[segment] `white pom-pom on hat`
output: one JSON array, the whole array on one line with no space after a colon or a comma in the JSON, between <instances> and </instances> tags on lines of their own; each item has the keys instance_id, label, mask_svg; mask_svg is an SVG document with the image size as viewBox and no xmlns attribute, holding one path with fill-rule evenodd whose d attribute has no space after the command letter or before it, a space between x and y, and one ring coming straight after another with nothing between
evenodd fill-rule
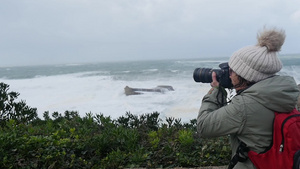
<instances>
[{"instance_id":1,"label":"white pom-pom on hat","mask_svg":"<svg viewBox=\"0 0 300 169\"><path fill-rule=\"evenodd\" d=\"M240 76L247 80L251 82L257 82L272 76L281 70L282 66L281 62L277 56L277 52L280 51L282 45L283 45L285 38L285 34L283 30L271 29L265 29L260 33L259 33L257 37L258 43L254 46L249 46L242 48L235 52L233 54L230 58L229 63L229 67L236 73Z\"/></svg>"},{"instance_id":2,"label":"white pom-pom on hat","mask_svg":"<svg viewBox=\"0 0 300 169\"><path fill-rule=\"evenodd\" d=\"M283 44L285 40L285 32L282 30L276 30L275 28L273 29L268 30L265 28L262 32L257 35L258 44L257 45L262 47L265 46L267 47L269 51L280 51L281 47Z\"/></svg>"}]
</instances>

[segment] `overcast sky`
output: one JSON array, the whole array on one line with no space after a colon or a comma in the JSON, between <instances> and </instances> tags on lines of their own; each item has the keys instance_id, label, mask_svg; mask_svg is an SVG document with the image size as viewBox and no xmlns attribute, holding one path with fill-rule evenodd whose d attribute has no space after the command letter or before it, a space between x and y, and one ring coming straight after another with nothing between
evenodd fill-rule
<instances>
[{"instance_id":1,"label":"overcast sky","mask_svg":"<svg viewBox=\"0 0 300 169\"><path fill-rule=\"evenodd\" d=\"M0 7L0 66L19 65L74 63L110 61L157 59L200 58L205 57L230 56L233 52L242 47L256 44L256 33L265 26L285 29L287 37L280 54L287 54L300 53L300 0L294 0L1 0Z\"/></svg>"}]
</instances>

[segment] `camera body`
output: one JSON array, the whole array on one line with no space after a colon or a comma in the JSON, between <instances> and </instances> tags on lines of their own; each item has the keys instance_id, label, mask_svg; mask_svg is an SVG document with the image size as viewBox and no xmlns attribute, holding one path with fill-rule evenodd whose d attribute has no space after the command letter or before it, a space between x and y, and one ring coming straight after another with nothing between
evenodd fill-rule
<instances>
[{"instance_id":1,"label":"camera body","mask_svg":"<svg viewBox=\"0 0 300 169\"><path fill-rule=\"evenodd\" d=\"M212 72L215 72L217 76L217 79L221 86L225 88L232 88L233 86L230 78L229 67L228 62L223 63L219 64L219 66L221 69L201 68L197 68L194 70L193 77L195 82L210 83L212 82Z\"/></svg>"}]
</instances>

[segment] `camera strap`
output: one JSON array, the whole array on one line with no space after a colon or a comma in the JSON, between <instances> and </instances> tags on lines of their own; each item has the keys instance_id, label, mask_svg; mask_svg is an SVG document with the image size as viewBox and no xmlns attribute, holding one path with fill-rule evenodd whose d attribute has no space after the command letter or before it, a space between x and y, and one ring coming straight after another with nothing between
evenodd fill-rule
<instances>
[{"instance_id":1,"label":"camera strap","mask_svg":"<svg viewBox=\"0 0 300 169\"><path fill-rule=\"evenodd\" d=\"M223 106L227 104L226 100L227 96L227 92L226 92L225 88L224 88L221 86L219 86L218 89L217 97L217 101L219 105ZM221 97L219 97L220 95L221 93ZM218 99L221 98L221 100Z\"/></svg>"},{"instance_id":2,"label":"camera strap","mask_svg":"<svg viewBox=\"0 0 300 169\"><path fill-rule=\"evenodd\" d=\"M228 169L233 169L235 165L239 162L244 162L249 158L244 154L246 153L250 150L249 149L245 143L241 142L240 143L240 144L237 149L236 152L236 153L231 160L229 164Z\"/></svg>"}]
</instances>

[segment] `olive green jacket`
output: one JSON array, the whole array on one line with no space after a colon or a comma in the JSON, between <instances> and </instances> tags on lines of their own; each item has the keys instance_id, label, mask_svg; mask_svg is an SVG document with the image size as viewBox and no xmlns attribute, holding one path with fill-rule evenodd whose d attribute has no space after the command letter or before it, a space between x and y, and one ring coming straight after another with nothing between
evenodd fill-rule
<instances>
[{"instance_id":1,"label":"olive green jacket","mask_svg":"<svg viewBox=\"0 0 300 169\"><path fill-rule=\"evenodd\" d=\"M274 116L274 112L288 112L295 108L299 94L299 90L294 79L288 76L274 76L256 83L236 96L232 98L231 102L225 106L220 106L217 101L218 88L212 88L207 95L204 96L197 120L197 129L200 137L207 138L230 135L232 151L232 155L234 155L239 144L239 140L245 143L252 150L256 152L262 152L271 144L272 138L272 128ZM249 159L243 163L239 162L234 169L242 169L247 168L251 169L255 168Z\"/></svg>"}]
</instances>

